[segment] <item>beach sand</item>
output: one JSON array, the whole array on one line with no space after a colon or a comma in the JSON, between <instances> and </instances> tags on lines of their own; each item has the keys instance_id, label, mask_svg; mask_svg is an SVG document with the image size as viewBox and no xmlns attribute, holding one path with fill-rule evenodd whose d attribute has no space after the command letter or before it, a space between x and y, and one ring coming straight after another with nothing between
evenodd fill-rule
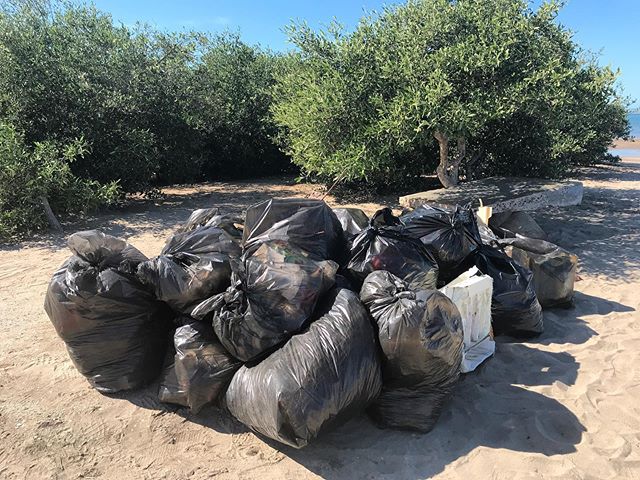
<instances>
[{"instance_id":1,"label":"beach sand","mask_svg":"<svg viewBox=\"0 0 640 480\"><path fill-rule=\"evenodd\" d=\"M612 148L619 149L636 149L640 150L640 139L634 139L630 140L617 140L613 142Z\"/></svg>"},{"instance_id":2,"label":"beach sand","mask_svg":"<svg viewBox=\"0 0 640 480\"><path fill-rule=\"evenodd\" d=\"M69 255L62 236L48 235L32 242L0 248L0 479L65 479L70 478L147 479L416 479L433 477L447 479L640 479L640 317L640 160L628 160L617 166L587 169L578 177L585 185L584 203L578 206L535 214L553 241L579 255L580 262L574 309L545 311L545 334L531 341L513 344L499 338L496 355L475 372L463 376L435 429L427 434L379 430L363 414L331 431L301 451L262 440L229 417L210 407L196 417L182 409L157 403L157 385L135 392L106 396L94 391L75 370L42 307L47 284L56 267ZM169 189L163 201L143 202L124 213L100 216L68 229L99 228L128 239L148 256L157 255L170 232L195 208L219 204L233 213L268 196L315 196L320 192L313 186L262 182L224 184ZM371 214L379 205L373 202L362 205Z\"/></svg>"}]
</instances>

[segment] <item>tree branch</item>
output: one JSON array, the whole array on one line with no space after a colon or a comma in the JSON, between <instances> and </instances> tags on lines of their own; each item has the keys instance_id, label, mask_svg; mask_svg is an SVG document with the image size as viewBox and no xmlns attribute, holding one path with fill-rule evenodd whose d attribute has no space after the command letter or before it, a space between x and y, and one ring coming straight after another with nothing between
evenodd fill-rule
<instances>
[{"instance_id":1,"label":"tree branch","mask_svg":"<svg viewBox=\"0 0 640 480\"><path fill-rule=\"evenodd\" d=\"M452 163L455 165L459 166L466 155L466 138L464 137L458 137L457 142L457 153L456 157Z\"/></svg>"},{"instance_id":2,"label":"tree branch","mask_svg":"<svg viewBox=\"0 0 640 480\"><path fill-rule=\"evenodd\" d=\"M437 132L434 132L434 136L437 141L442 144L443 143L448 143L448 136L443 133L439 131L435 131Z\"/></svg>"},{"instance_id":3,"label":"tree branch","mask_svg":"<svg viewBox=\"0 0 640 480\"><path fill-rule=\"evenodd\" d=\"M57 219L51 208L49 203L46 197L40 196L38 198L42 204L44 211L51 229L58 233L62 233L63 229L60 223Z\"/></svg>"}]
</instances>

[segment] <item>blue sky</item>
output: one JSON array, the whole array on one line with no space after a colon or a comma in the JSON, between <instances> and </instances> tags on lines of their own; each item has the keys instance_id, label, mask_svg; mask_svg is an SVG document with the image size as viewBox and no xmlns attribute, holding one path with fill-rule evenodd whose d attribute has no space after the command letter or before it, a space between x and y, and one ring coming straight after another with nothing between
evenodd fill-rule
<instances>
[{"instance_id":1,"label":"blue sky","mask_svg":"<svg viewBox=\"0 0 640 480\"><path fill-rule=\"evenodd\" d=\"M314 27L324 26L334 18L347 27L354 27L364 11L381 9L382 5L399 2L376 0L268 0L180 0L94 0L97 7L112 14L115 20L127 24L132 24L142 21L165 30L182 30L186 29L205 30L213 32L228 30L239 31L243 39L250 43L258 43L276 50L285 50L290 47L281 28L295 19L305 20ZM600 63L622 69L622 74L620 81L626 94L638 100L635 106L640 106L640 53L637 48L640 38L640 0L568 0L560 16L560 22L575 32L575 38L583 47L601 54Z\"/></svg>"}]
</instances>

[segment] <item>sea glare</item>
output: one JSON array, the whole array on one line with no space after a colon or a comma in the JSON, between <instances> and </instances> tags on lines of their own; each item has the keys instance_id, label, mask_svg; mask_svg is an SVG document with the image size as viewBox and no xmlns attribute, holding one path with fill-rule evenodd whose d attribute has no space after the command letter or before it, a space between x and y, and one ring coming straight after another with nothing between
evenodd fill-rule
<instances>
[{"instance_id":1,"label":"sea glare","mask_svg":"<svg viewBox=\"0 0 640 480\"><path fill-rule=\"evenodd\" d=\"M629 116L629 121L631 129L631 136L636 138L636 139L640 140L640 113L630 113ZM610 149L609 152L615 155L623 157L640 157L640 148L619 148L617 149Z\"/></svg>"}]
</instances>

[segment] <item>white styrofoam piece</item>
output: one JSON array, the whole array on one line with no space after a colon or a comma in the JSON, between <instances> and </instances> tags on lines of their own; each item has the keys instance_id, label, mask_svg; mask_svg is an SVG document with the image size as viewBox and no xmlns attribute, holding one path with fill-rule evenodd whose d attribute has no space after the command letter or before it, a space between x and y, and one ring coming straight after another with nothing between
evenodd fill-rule
<instances>
[{"instance_id":1,"label":"white styrofoam piece","mask_svg":"<svg viewBox=\"0 0 640 480\"><path fill-rule=\"evenodd\" d=\"M467 373L475 370L478 366L495 353L495 341L489 336L476 343L463 352L463 360L461 364L461 373Z\"/></svg>"},{"instance_id":2,"label":"white styrofoam piece","mask_svg":"<svg viewBox=\"0 0 640 480\"><path fill-rule=\"evenodd\" d=\"M464 347L461 371L465 373L472 371L485 360L495 353L495 343L491 337L491 302L493 283L491 277L484 275L478 275L477 267L473 267L439 290L449 297L457 307L461 314L464 338Z\"/></svg>"}]
</instances>

